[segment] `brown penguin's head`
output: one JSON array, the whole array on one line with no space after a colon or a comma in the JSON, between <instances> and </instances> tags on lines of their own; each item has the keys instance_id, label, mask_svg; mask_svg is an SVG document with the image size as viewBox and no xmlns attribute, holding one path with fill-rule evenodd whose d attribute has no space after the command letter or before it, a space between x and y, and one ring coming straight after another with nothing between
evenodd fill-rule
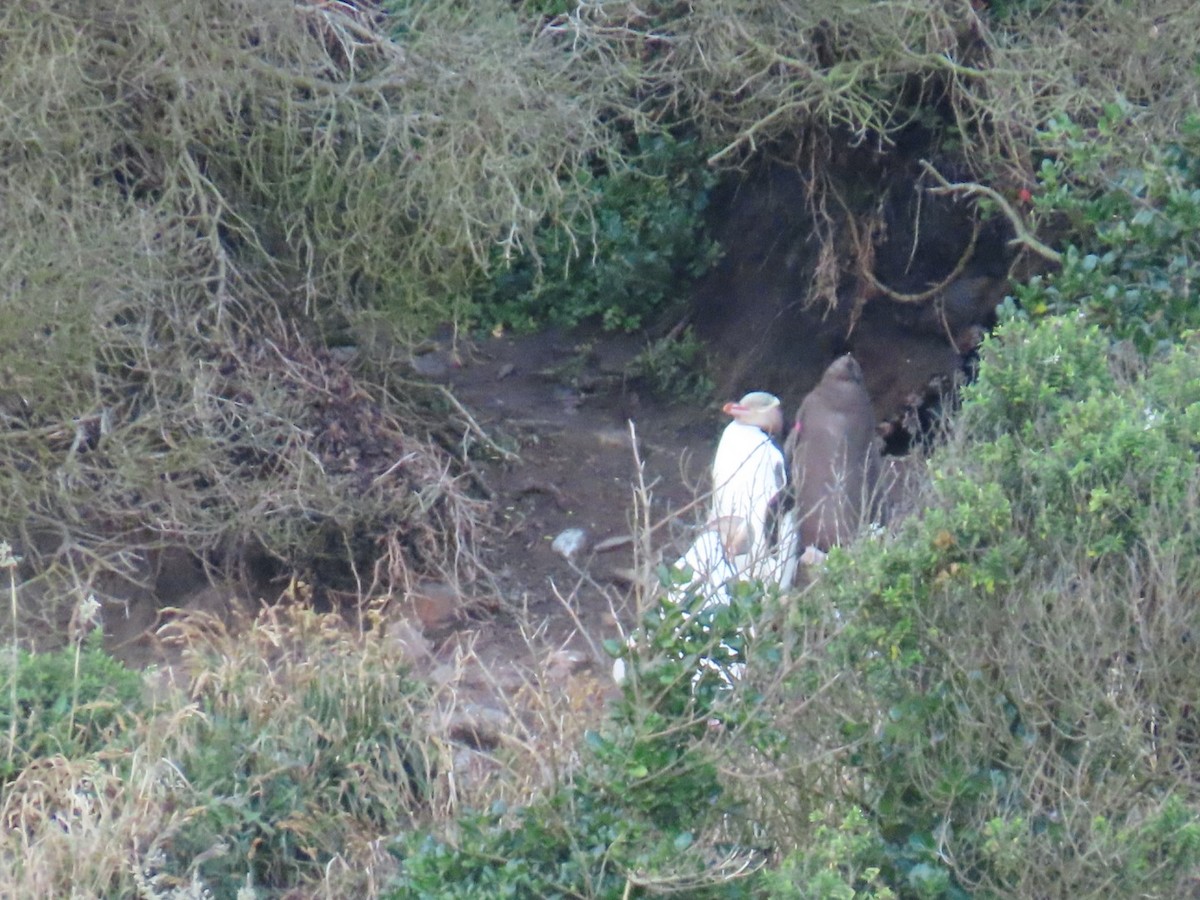
<instances>
[{"instance_id":1,"label":"brown penguin's head","mask_svg":"<svg viewBox=\"0 0 1200 900\"><path fill-rule=\"evenodd\" d=\"M831 363L824 374L823 379L852 381L861 384L863 380L863 374L861 368L851 353L847 353Z\"/></svg>"}]
</instances>

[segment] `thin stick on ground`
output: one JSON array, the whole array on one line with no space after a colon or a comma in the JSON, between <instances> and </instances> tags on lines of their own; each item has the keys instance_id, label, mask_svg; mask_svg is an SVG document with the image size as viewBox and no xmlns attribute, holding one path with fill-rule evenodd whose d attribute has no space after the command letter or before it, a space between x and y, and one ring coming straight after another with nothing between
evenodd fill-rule
<instances>
[{"instance_id":1,"label":"thin stick on ground","mask_svg":"<svg viewBox=\"0 0 1200 900\"><path fill-rule=\"evenodd\" d=\"M11 547L7 542L0 541L0 568L8 569L12 634L11 639L10 706L10 726L8 740L6 766L11 772L15 753L17 724L19 718L18 711L19 643L18 620L18 598L15 575L18 558L13 555Z\"/></svg>"}]
</instances>

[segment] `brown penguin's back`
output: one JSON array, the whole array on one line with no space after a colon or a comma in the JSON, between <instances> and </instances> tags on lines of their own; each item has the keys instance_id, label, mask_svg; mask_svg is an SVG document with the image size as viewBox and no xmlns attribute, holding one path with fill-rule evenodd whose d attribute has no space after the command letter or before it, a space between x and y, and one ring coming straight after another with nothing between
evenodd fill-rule
<instances>
[{"instance_id":1,"label":"brown penguin's back","mask_svg":"<svg viewBox=\"0 0 1200 900\"><path fill-rule=\"evenodd\" d=\"M791 462L791 475L801 547L815 546L822 550L849 540L856 532L864 512L870 517L879 469L876 419L859 364L848 353L834 361L826 370L820 382L803 400L796 415L796 424L788 438L788 455Z\"/></svg>"}]
</instances>

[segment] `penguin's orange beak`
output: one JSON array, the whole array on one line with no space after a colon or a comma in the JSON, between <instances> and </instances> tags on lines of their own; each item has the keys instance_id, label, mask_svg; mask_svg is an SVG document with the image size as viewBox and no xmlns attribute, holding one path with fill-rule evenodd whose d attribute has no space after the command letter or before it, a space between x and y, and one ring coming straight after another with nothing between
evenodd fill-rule
<instances>
[{"instance_id":1,"label":"penguin's orange beak","mask_svg":"<svg viewBox=\"0 0 1200 900\"><path fill-rule=\"evenodd\" d=\"M726 415L734 416L739 411L744 411L744 407L737 403L732 401L724 404L722 410Z\"/></svg>"}]
</instances>

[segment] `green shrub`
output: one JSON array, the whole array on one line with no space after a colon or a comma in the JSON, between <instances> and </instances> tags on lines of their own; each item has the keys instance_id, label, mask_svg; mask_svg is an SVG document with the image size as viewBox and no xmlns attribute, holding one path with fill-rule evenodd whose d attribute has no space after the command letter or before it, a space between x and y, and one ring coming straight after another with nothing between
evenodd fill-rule
<instances>
[{"instance_id":1,"label":"green shrub","mask_svg":"<svg viewBox=\"0 0 1200 900\"><path fill-rule=\"evenodd\" d=\"M536 237L536 254L509 261L498 251L493 261L494 275L475 296L478 315L485 327L498 324L524 331L548 325L573 325L595 318L608 330L635 331L679 306L687 283L705 272L716 261L717 247L707 233L703 216L715 176L705 165L703 148L693 140L676 140L663 133L641 138L626 166L576 170L572 191L587 198L572 215L543 223Z\"/></svg>"},{"instance_id":2,"label":"green shrub","mask_svg":"<svg viewBox=\"0 0 1200 900\"><path fill-rule=\"evenodd\" d=\"M1200 618L1191 587L1200 582L1200 346L1194 340L1143 359L1079 316L1028 319L1011 314L983 350L978 381L968 390L952 435L929 463L918 514L853 547L834 549L813 585L784 598L773 621L773 601L746 585L727 606L700 612L700 597L652 606L641 622L635 650L614 643L609 651L625 659L631 674L609 722L588 738L577 770L517 813L496 810L470 819L452 838L414 837L396 848L405 866L392 897L432 897L447 882L464 896L632 896L686 883L694 896L846 897L1091 896L1117 887L1118 895L1180 896L1200 873L1200 728L1192 702L1200 693ZM723 640L751 669L732 691L721 677L693 680L701 656L713 656ZM712 861L724 851L746 863L746 878L732 878ZM752 873L756 846L769 846L778 862ZM758 636L746 645L735 636L752 620Z\"/></svg>"},{"instance_id":3,"label":"green shrub","mask_svg":"<svg viewBox=\"0 0 1200 900\"><path fill-rule=\"evenodd\" d=\"M502 806L484 815L465 815L458 820L458 834L454 846L428 836L416 839L404 851L404 872L384 896L398 900L402 898L511 898L568 896L621 897L627 882L612 852L622 840L641 837L635 824L624 820L618 806L598 802L586 792L563 789L537 805L505 817Z\"/></svg>"},{"instance_id":4,"label":"green shrub","mask_svg":"<svg viewBox=\"0 0 1200 900\"><path fill-rule=\"evenodd\" d=\"M6 751L0 753L0 789L33 761L56 754L75 760L113 744L135 727L144 711L142 676L108 655L102 647L102 632L96 629L76 645L49 652L32 652L17 648L14 661L11 652L0 653L0 738Z\"/></svg>"},{"instance_id":5,"label":"green shrub","mask_svg":"<svg viewBox=\"0 0 1200 900\"><path fill-rule=\"evenodd\" d=\"M1178 350L1131 381L1121 376L1122 360L1111 348L1107 334L1074 318L1051 319L1036 328L1014 322L999 336L1002 343L985 350L979 380L965 391L968 405L961 427L981 440L974 452L990 477L1002 486L1013 507L1017 527L1035 549L1058 543L1068 533L1083 539L1089 557L1133 551L1149 523L1156 498L1182 499L1193 473L1194 460L1188 450L1200 412L1200 382L1186 352Z\"/></svg>"},{"instance_id":6,"label":"green shrub","mask_svg":"<svg viewBox=\"0 0 1200 900\"><path fill-rule=\"evenodd\" d=\"M1106 333L1071 316L1034 322L1012 317L984 347L978 380L966 393L953 440L933 458L920 514L903 522L891 537L832 554L816 586L792 616L793 630L811 628L813 609L833 607L843 622L824 654L794 680L792 703L803 697L808 721L794 727L781 764L829 772L834 821L861 806L871 827L858 830L858 865L879 873L877 882L904 896L1091 896L1116 889L1119 895L1180 896L1200 871L1199 739L1190 699L1200 695L1200 650L1191 638L1200 625L1193 594L1200 577L1200 477L1196 464L1200 417L1200 349L1193 341L1142 362L1114 344ZM795 837L800 857L812 834Z\"/></svg>"},{"instance_id":7,"label":"green shrub","mask_svg":"<svg viewBox=\"0 0 1200 900\"><path fill-rule=\"evenodd\" d=\"M1083 310L1088 319L1115 336L1131 340L1143 354L1200 327L1200 137L1200 118L1192 114L1180 125L1176 142L1151 149L1142 165L1122 168L1113 176L1108 170L1129 137L1129 107L1113 102L1092 130L1060 119L1043 136L1048 144L1057 148L1055 156L1043 160L1038 175L1041 188L1034 199L1035 208L1063 221L1070 236L1060 271L1036 279L1016 292L1025 307L1036 313Z\"/></svg>"},{"instance_id":8,"label":"green shrub","mask_svg":"<svg viewBox=\"0 0 1200 900\"><path fill-rule=\"evenodd\" d=\"M227 897L247 882L280 890L316 879L334 856L345 853L349 841L404 831L430 799L431 764L422 727L422 691L378 644L362 644L346 634L341 624L297 609L275 621L259 621L244 635L197 651L194 656L193 694L199 711L167 739L174 764L187 780L187 790L180 799L192 812L167 840L161 871L180 875L194 869L206 886Z\"/></svg>"},{"instance_id":9,"label":"green shrub","mask_svg":"<svg viewBox=\"0 0 1200 900\"><path fill-rule=\"evenodd\" d=\"M628 371L629 377L642 380L654 393L678 403L693 403L698 406L710 400L715 387L709 374L708 357L704 346L689 327L675 336L669 336L656 340L632 361Z\"/></svg>"},{"instance_id":10,"label":"green shrub","mask_svg":"<svg viewBox=\"0 0 1200 900\"><path fill-rule=\"evenodd\" d=\"M811 817L815 827L811 841L805 848L791 852L776 868L764 873L761 882L765 895L775 900L887 900L897 895L883 884L876 861L884 856L882 843L876 830L858 807L850 806L842 822L828 823L824 814L816 813Z\"/></svg>"}]
</instances>

